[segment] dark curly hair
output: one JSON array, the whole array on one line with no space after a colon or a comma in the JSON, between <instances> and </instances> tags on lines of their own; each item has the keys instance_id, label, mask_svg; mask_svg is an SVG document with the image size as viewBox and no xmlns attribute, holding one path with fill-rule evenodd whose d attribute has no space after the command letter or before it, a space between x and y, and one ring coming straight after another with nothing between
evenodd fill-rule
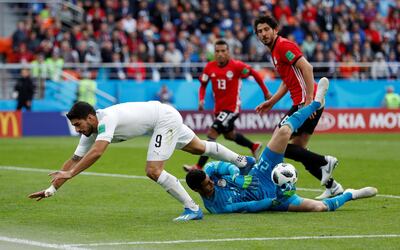
<instances>
[{"instance_id":1,"label":"dark curly hair","mask_svg":"<svg viewBox=\"0 0 400 250\"><path fill-rule=\"evenodd\" d=\"M201 183L206 179L206 175L204 171L200 170L192 170L188 172L186 176L186 181L187 185L193 190L202 188L201 187Z\"/></svg>"},{"instance_id":2,"label":"dark curly hair","mask_svg":"<svg viewBox=\"0 0 400 250\"><path fill-rule=\"evenodd\" d=\"M89 114L95 115L96 113L95 109L90 104L85 102L80 101L78 102L77 102L72 106L70 110L66 115L69 120L76 119L85 119L87 118Z\"/></svg>"},{"instance_id":3,"label":"dark curly hair","mask_svg":"<svg viewBox=\"0 0 400 250\"><path fill-rule=\"evenodd\" d=\"M260 16L255 19L254 24L254 30L256 34L257 32L257 28L258 24L262 24L265 23L273 29L276 29L278 26L278 22L273 16L269 15L264 15L266 16Z\"/></svg>"}]
</instances>

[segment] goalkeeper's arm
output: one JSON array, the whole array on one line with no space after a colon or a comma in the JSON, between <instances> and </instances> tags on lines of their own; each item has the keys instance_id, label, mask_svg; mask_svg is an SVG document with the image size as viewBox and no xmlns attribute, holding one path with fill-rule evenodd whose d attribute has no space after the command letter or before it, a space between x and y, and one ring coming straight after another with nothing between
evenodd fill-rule
<instances>
[{"instance_id":1,"label":"goalkeeper's arm","mask_svg":"<svg viewBox=\"0 0 400 250\"><path fill-rule=\"evenodd\" d=\"M268 210L271 207L272 203L272 199L268 198L265 198L265 199L257 201L241 202L231 204L224 207L224 211L221 213L240 213L244 212L255 213Z\"/></svg>"}]
</instances>

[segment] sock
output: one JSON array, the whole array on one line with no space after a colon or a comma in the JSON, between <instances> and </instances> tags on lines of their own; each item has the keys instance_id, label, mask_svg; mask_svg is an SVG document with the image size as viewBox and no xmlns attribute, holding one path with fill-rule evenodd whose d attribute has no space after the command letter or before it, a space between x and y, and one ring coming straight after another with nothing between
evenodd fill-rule
<instances>
[{"instance_id":1,"label":"sock","mask_svg":"<svg viewBox=\"0 0 400 250\"><path fill-rule=\"evenodd\" d=\"M307 171L308 171L315 177L320 181L322 177L322 173L320 167L327 164L327 162L324 156L317 154L306 149L298 145L292 144L288 144L285 153L285 158L288 158L302 163L305 167Z\"/></svg>"},{"instance_id":2,"label":"sock","mask_svg":"<svg viewBox=\"0 0 400 250\"><path fill-rule=\"evenodd\" d=\"M251 149L252 149L253 143L254 142L252 142L241 134L240 133L236 133L236 135L234 141L239 145L250 148Z\"/></svg>"},{"instance_id":3,"label":"sock","mask_svg":"<svg viewBox=\"0 0 400 250\"><path fill-rule=\"evenodd\" d=\"M209 158L208 156L200 156L198 160L197 165L202 168L204 167L204 166L207 162Z\"/></svg>"},{"instance_id":4,"label":"sock","mask_svg":"<svg viewBox=\"0 0 400 250\"><path fill-rule=\"evenodd\" d=\"M202 169L204 166L207 162L209 158L208 156L200 156L198 162L197 161L197 166L201 167ZM207 141L214 142L216 141L216 139L208 137L207 140Z\"/></svg>"},{"instance_id":5,"label":"sock","mask_svg":"<svg viewBox=\"0 0 400 250\"><path fill-rule=\"evenodd\" d=\"M242 156L241 156L222 145L216 142L203 141L205 144L205 152L202 156L208 156L216 160L224 161L229 162L236 165L240 168L244 167L247 163L246 157Z\"/></svg>"},{"instance_id":6,"label":"sock","mask_svg":"<svg viewBox=\"0 0 400 250\"><path fill-rule=\"evenodd\" d=\"M305 120L313 114L321 105L321 103L314 101L311 104L300 109L294 113L285 121L284 125L289 125L291 128L294 133L302 124L303 124Z\"/></svg>"},{"instance_id":7,"label":"sock","mask_svg":"<svg viewBox=\"0 0 400 250\"><path fill-rule=\"evenodd\" d=\"M336 187L337 183L333 178L330 178L326 184L325 187L328 189Z\"/></svg>"},{"instance_id":8,"label":"sock","mask_svg":"<svg viewBox=\"0 0 400 250\"><path fill-rule=\"evenodd\" d=\"M328 208L328 211L334 211L352 199L352 194L349 192L348 192L341 195L339 195L335 197L326 199L322 201Z\"/></svg>"},{"instance_id":9,"label":"sock","mask_svg":"<svg viewBox=\"0 0 400 250\"><path fill-rule=\"evenodd\" d=\"M179 181L176 177L163 170L160 175L157 181L157 183L161 185L168 193L184 205L185 208L189 208L194 211L198 211L199 207L193 200L183 187Z\"/></svg>"}]
</instances>

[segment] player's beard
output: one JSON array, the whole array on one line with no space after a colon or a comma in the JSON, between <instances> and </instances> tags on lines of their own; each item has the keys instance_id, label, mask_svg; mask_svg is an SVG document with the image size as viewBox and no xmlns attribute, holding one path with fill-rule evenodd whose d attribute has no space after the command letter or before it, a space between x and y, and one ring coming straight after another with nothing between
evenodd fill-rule
<instances>
[{"instance_id":1,"label":"player's beard","mask_svg":"<svg viewBox=\"0 0 400 250\"><path fill-rule=\"evenodd\" d=\"M273 38L268 40L264 39L261 39L261 42L266 46L270 48L272 45L274 40L273 39Z\"/></svg>"},{"instance_id":2,"label":"player's beard","mask_svg":"<svg viewBox=\"0 0 400 250\"><path fill-rule=\"evenodd\" d=\"M225 59L225 58L221 59L222 60L218 59L217 62L217 63L219 67L223 67L228 64L229 58Z\"/></svg>"},{"instance_id":3,"label":"player's beard","mask_svg":"<svg viewBox=\"0 0 400 250\"><path fill-rule=\"evenodd\" d=\"M92 136L91 135L94 131L94 127L90 124L88 124L88 130L83 133L86 137Z\"/></svg>"}]
</instances>

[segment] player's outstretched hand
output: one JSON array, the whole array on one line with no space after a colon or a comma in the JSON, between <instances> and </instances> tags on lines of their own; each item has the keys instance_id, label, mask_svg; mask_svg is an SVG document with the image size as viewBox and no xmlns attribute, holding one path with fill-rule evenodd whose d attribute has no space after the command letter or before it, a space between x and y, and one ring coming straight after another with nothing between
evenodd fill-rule
<instances>
[{"instance_id":1,"label":"player's outstretched hand","mask_svg":"<svg viewBox=\"0 0 400 250\"><path fill-rule=\"evenodd\" d=\"M45 198L49 197L45 195L45 190L41 190L43 191L40 191L33 193L28 196L28 198L32 199L36 199L36 201L39 201L44 198Z\"/></svg>"},{"instance_id":2,"label":"player's outstretched hand","mask_svg":"<svg viewBox=\"0 0 400 250\"><path fill-rule=\"evenodd\" d=\"M28 198L35 199L37 200L35 201L40 201L41 199L50 197L54 195L55 191L55 189L53 190L52 191L50 187L49 189L44 190L33 193L28 196Z\"/></svg>"},{"instance_id":3,"label":"player's outstretched hand","mask_svg":"<svg viewBox=\"0 0 400 250\"><path fill-rule=\"evenodd\" d=\"M61 179L68 179L72 178L72 175L70 171L63 171L59 170L61 171L56 171L49 174L49 176L52 176L52 183L53 183Z\"/></svg>"},{"instance_id":4,"label":"player's outstretched hand","mask_svg":"<svg viewBox=\"0 0 400 250\"><path fill-rule=\"evenodd\" d=\"M296 192L296 188L295 184L289 183L285 183L287 184L282 185L280 188L282 192L283 196L288 197L289 197L293 196Z\"/></svg>"},{"instance_id":5,"label":"player's outstretched hand","mask_svg":"<svg viewBox=\"0 0 400 250\"><path fill-rule=\"evenodd\" d=\"M50 187L44 190L33 193L28 196L28 198L35 199L38 201L39 201L44 198L47 198L53 196L56 192L57 190L54 185L51 185Z\"/></svg>"},{"instance_id":6,"label":"player's outstretched hand","mask_svg":"<svg viewBox=\"0 0 400 250\"><path fill-rule=\"evenodd\" d=\"M270 100L268 100L262 103L256 107L256 111L257 113L262 114L267 112L271 110L274 105L274 102Z\"/></svg>"}]
</instances>

